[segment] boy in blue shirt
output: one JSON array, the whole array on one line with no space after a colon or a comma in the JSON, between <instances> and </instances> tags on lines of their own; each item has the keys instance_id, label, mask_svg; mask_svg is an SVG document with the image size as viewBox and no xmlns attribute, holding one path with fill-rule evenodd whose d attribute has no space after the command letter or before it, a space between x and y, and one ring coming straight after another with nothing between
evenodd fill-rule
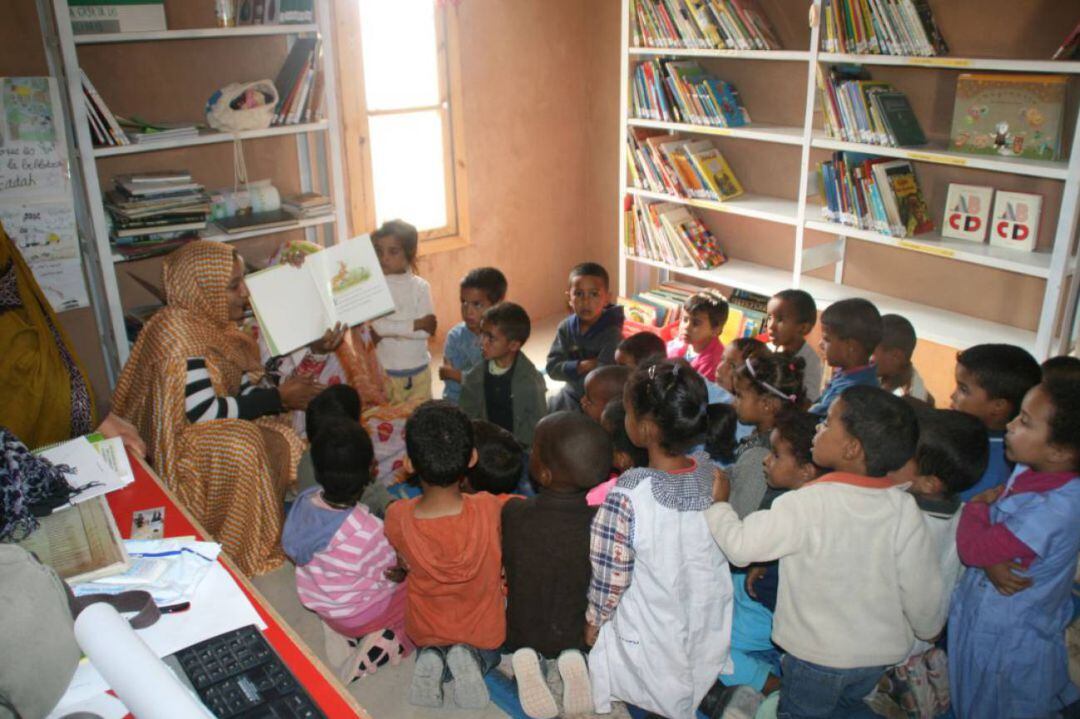
<instances>
[{"instance_id":1,"label":"boy in blue shirt","mask_svg":"<svg viewBox=\"0 0 1080 719\"><path fill-rule=\"evenodd\" d=\"M480 329L481 317L486 310L504 300L507 290L507 280L500 270L490 267L482 267L470 270L460 282L460 296L462 320L447 333L444 348L443 363L439 370L439 376L444 382L444 399L455 403L459 402L462 388L461 384L464 374L481 362Z\"/></svg>"},{"instance_id":2,"label":"boy in blue shirt","mask_svg":"<svg viewBox=\"0 0 1080 719\"><path fill-rule=\"evenodd\" d=\"M561 322L547 358L546 373L557 381L565 382L562 390L548 401L548 411L581 411L580 401L584 394L584 381L589 372L599 366L615 363L615 352L621 341L624 320L623 307L610 303L609 277L607 272L599 263L585 262L572 267L569 277L568 301L573 313Z\"/></svg>"},{"instance_id":3,"label":"boy in blue shirt","mask_svg":"<svg viewBox=\"0 0 1080 719\"><path fill-rule=\"evenodd\" d=\"M989 434L989 459L986 470L979 481L973 486L961 492L960 497L965 502L984 491L1002 484L1010 477L1013 467L1005 455L1004 438L1006 426L1018 413L1025 394L1042 380L1042 371L1037 361L1025 349L1007 344L983 344L974 346L957 354L957 362L955 370L956 388L952 394L950 408L972 415L983 423Z\"/></svg>"},{"instance_id":4,"label":"boy in blue shirt","mask_svg":"<svg viewBox=\"0 0 1080 719\"><path fill-rule=\"evenodd\" d=\"M822 416L826 415L831 404L847 388L860 385L879 386L876 368L871 363L871 356L881 340L883 331L881 316L874 304L863 298L852 298L839 301L829 306L821 315L822 335L820 347L829 366L833 368L832 376L817 402L810 407L810 412Z\"/></svg>"}]
</instances>

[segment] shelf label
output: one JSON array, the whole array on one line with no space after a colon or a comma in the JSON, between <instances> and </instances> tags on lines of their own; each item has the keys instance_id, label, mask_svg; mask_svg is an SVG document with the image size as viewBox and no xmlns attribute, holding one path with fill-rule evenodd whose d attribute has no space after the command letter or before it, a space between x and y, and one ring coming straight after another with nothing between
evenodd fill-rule
<instances>
[{"instance_id":1,"label":"shelf label","mask_svg":"<svg viewBox=\"0 0 1080 719\"><path fill-rule=\"evenodd\" d=\"M917 65L937 67L968 67L972 64L970 59L962 58L932 57L912 57L908 59L908 65Z\"/></svg>"},{"instance_id":2,"label":"shelf label","mask_svg":"<svg viewBox=\"0 0 1080 719\"><path fill-rule=\"evenodd\" d=\"M899 240L898 245L903 248L915 251L938 256L948 258L954 258L956 255L956 251L945 248L926 245L905 240Z\"/></svg>"},{"instance_id":3,"label":"shelf label","mask_svg":"<svg viewBox=\"0 0 1080 719\"><path fill-rule=\"evenodd\" d=\"M963 158L946 155L917 152L907 152L906 154L910 159L959 166L966 166L969 162Z\"/></svg>"}]
</instances>

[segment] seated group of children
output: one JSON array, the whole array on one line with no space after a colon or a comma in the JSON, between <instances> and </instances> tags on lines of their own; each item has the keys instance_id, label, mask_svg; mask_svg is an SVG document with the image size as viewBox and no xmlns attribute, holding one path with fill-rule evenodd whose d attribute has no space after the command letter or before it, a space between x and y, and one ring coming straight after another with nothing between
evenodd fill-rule
<instances>
[{"instance_id":1,"label":"seated group of children","mask_svg":"<svg viewBox=\"0 0 1080 719\"><path fill-rule=\"evenodd\" d=\"M359 403L347 387L332 387L307 409L312 485L299 495L286 524L282 545L296 563L300 600L357 645L345 675L352 680L418 650L408 701L421 706L480 709L490 701L484 675L509 653L522 708L532 718L611 711L614 700L665 717L935 716L950 709L959 717L1069 715L1080 695L1069 679L1064 635L1074 611L1070 592L1080 550L1080 360L1056 358L1042 367L1023 349L1004 345L977 345L958 354L952 410L936 410L911 360L916 338L910 323L859 298L834 303L821 314L821 351L833 374L823 387L820 357L806 340L819 319L812 297L797 289L780 292L768 302L768 344L748 337L720 345L728 305L715 293L700 293L687 302L678 338L667 345L648 332L622 340L622 309L611 303L604 268L589 262L570 271L570 316L560 324L546 372L566 385L546 404L543 378L521 351L531 329L525 309L505 301L506 279L492 267L471 271L461 283L462 323L449 332L442 369L447 399L422 403L405 423L406 469L420 486L420 496L395 501L371 487L371 442L358 422ZM377 332L383 339L435 328L428 300ZM428 380L416 356L387 367L402 397ZM549 691L546 673L558 671L563 684L561 702Z\"/></svg>"}]
</instances>

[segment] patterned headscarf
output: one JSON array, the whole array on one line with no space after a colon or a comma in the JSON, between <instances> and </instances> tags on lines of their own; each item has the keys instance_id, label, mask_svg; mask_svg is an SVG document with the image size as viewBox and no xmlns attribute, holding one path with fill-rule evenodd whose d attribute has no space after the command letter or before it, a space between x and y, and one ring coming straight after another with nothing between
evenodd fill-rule
<instances>
[{"instance_id":1,"label":"patterned headscarf","mask_svg":"<svg viewBox=\"0 0 1080 719\"><path fill-rule=\"evenodd\" d=\"M21 441L6 428L0 426L0 541L17 541L23 539L39 526L34 514L34 507L39 506L50 509L66 502L74 492L64 477L64 472L72 472L71 468L63 465L54 465L46 459L33 455Z\"/></svg>"}]
</instances>

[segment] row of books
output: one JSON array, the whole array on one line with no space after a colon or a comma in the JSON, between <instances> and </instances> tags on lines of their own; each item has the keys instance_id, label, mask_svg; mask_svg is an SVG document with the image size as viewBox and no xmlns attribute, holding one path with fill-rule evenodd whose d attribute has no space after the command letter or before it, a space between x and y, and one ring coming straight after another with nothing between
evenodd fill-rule
<instances>
[{"instance_id":1,"label":"row of books","mask_svg":"<svg viewBox=\"0 0 1080 719\"><path fill-rule=\"evenodd\" d=\"M691 208L672 202L652 202L636 196L626 198L626 250L629 255L645 258L675 266L702 269L712 269L727 260L716 238L693 212Z\"/></svg>"},{"instance_id":2,"label":"row of books","mask_svg":"<svg viewBox=\"0 0 1080 719\"><path fill-rule=\"evenodd\" d=\"M178 245L198 237L199 231L205 229L210 211L209 198L203 185L194 181L190 173L184 170L168 170L159 172L119 175L113 179L114 189L106 193L104 204L110 218L111 230L110 239L116 251L128 260L170 251Z\"/></svg>"},{"instance_id":3,"label":"row of books","mask_svg":"<svg viewBox=\"0 0 1080 719\"><path fill-rule=\"evenodd\" d=\"M237 0L236 17L236 25L289 24L312 23L314 19L313 0Z\"/></svg>"},{"instance_id":4,"label":"row of books","mask_svg":"<svg viewBox=\"0 0 1080 719\"><path fill-rule=\"evenodd\" d=\"M822 9L823 48L827 52L915 56L932 56L948 54L948 47L933 17L928 0L823 0Z\"/></svg>"},{"instance_id":5,"label":"row of books","mask_svg":"<svg viewBox=\"0 0 1080 719\"><path fill-rule=\"evenodd\" d=\"M825 130L830 137L847 141L895 147L926 145L926 137L905 95L886 82L874 82L865 68L858 65L836 65L825 71L820 64L816 68L818 88L822 98Z\"/></svg>"},{"instance_id":6,"label":"row of books","mask_svg":"<svg viewBox=\"0 0 1080 719\"><path fill-rule=\"evenodd\" d=\"M636 46L668 48L728 49L753 50L777 50L781 47L774 28L755 0L631 0L632 40Z\"/></svg>"},{"instance_id":7,"label":"row of books","mask_svg":"<svg viewBox=\"0 0 1080 719\"><path fill-rule=\"evenodd\" d=\"M631 298L620 297L617 302L623 306L627 319L640 325L648 327L667 328L670 335L677 328L683 312L682 307L688 299L705 288L693 284L669 280ZM738 337L757 337L765 332L767 297L735 288L728 297L729 309L728 319L719 337L725 344Z\"/></svg>"},{"instance_id":8,"label":"row of books","mask_svg":"<svg viewBox=\"0 0 1080 719\"><path fill-rule=\"evenodd\" d=\"M304 37L297 39L274 81L279 97L275 110L273 125L285 125L305 123L314 121L324 116L324 73L321 67L321 41L317 38Z\"/></svg>"},{"instance_id":9,"label":"row of books","mask_svg":"<svg viewBox=\"0 0 1080 719\"><path fill-rule=\"evenodd\" d=\"M119 146L130 145L131 141L127 136L119 121L106 104L85 72L80 68L83 99L94 144L98 146Z\"/></svg>"},{"instance_id":10,"label":"row of books","mask_svg":"<svg viewBox=\"0 0 1080 719\"><path fill-rule=\"evenodd\" d=\"M632 92L633 111L637 118L723 127L738 127L748 125L750 118L734 86L707 73L697 62L654 59L640 64L635 68Z\"/></svg>"},{"instance_id":11,"label":"row of books","mask_svg":"<svg viewBox=\"0 0 1080 719\"><path fill-rule=\"evenodd\" d=\"M660 131L643 128L630 128L628 135L628 170L631 184L638 188L685 198L723 201L743 194L743 187L722 154L709 139L684 138L676 134L665 134Z\"/></svg>"},{"instance_id":12,"label":"row of books","mask_svg":"<svg viewBox=\"0 0 1080 719\"><path fill-rule=\"evenodd\" d=\"M934 225L911 162L849 152L835 152L832 160L819 164L819 181L826 203L822 208L822 215L827 221L895 237L912 237L932 230Z\"/></svg>"}]
</instances>

